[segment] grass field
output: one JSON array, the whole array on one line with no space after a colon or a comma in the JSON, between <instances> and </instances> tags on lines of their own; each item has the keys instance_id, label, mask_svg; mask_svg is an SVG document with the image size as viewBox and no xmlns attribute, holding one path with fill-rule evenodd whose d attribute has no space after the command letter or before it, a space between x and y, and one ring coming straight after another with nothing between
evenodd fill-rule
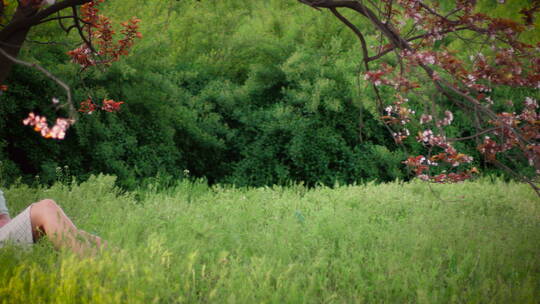
<instances>
[{"instance_id":1,"label":"grass field","mask_svg":"<svg viewBox=\"0 0 540 304\"><path fill-rule=\"evenodd\" d=\"M50 188L35 189L20 185L4 190L13 215L40 198L54 198L80 228L101 235L114 247L97 256L82 259L69 252L55 252L48 241L42 241L27 252L11 246L0 250L0 303L9 303L348 303L540 303L540 201L527 186L511 183L480 181L451 185L428 185L420 182L310 189L300 186L248 189L219 186L210 187L198 182L181 182L177 187L165 190L146 189L123 194L113 186L114 177L100 176L79 185L58 184Z\"/></svg>"}]
</instances>

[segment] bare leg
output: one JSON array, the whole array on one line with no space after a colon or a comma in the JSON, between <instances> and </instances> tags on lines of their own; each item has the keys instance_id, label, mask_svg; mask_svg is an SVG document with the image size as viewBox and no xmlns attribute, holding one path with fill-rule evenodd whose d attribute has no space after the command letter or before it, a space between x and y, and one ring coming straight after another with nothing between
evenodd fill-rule
<instances>
[{"instance_id":1,"label":"bare leg","mask_svg":"<svg viewBox=\"0 0 540 304\"><path fill-rule=\"evenodd\" d=\"M78 229L76 227L63 211L53 200L46 199L32 205L30 212L34 240L37 241L44 233L49 238L56 248L69 248L79 255L90 254L94 253L102 247L106 246L106 242L102 241L101 238Z\"/></svg>"}]
</instances>

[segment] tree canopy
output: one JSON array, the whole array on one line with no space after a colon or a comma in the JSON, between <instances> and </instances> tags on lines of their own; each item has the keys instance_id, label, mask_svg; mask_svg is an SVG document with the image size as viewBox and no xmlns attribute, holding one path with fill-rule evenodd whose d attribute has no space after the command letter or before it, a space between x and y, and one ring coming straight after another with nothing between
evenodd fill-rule
<instances>
[{"instance_id":1,"label":"tree canopy","mask_svg":"<svg viewBox=\"0 0 540 304\"><path fill-rule=\"evenodd\" d=\"M432 124L452 118L452 124L444 127L446 138L470 137L479 132L470 110L452 102L449 97L424 88L420 94L401 93L408 101L399 105L391 102L398 100L395 88L381 84L375 92L368 84L377 82L377 74L367 74L358 35L329 12L320 12L295 1L179 1L163 2L107 1L101 4L103 13L113 20L125 20L136 14L141 19L140 30L145 36L134 47L131 55L106 69L88 69L82 74L65 53L80 46L81 38L74 30L66 36L57 24L44 24L31 30L27 39L55 44L25 44L18 58L30 62L37 62L69 85L77 102L89 100L123 100L122 111L110 116L103 111L82 115L63 142L46 140L20 124L33 111L51 117L64 115L51 104L52 98L60 95L61 90L40 72L17 65L6 82L10 90L1 96L0 143L3 176L7 179L22 175L29 182L38 174L41 181L49 182L58 177L58 170L83 179L94 171L117 174L119 184L129 187L156 176L166 182L186 175L204 177L213 182L228 182L240 185L265 185L303 182L309 185L359 182L371 180L386 181L414 177L404 163L408 156L424 155L426 160L439 153L427 154L425 142L416 140L414 135L426 130L419 120L426 107L423 95L443 106L432 118ZM493 112L522 113L526 97L534 98L538 90L501 85L493 88L489 95ZM372 21L355 12L336 8L337 13L362 30L370 57L377 53L376 46L381 44L380 30L370 25ZM451 142L456 150L473 158L462 173L476 167L483 173L505 174L487 161L478 150L475 136L474 140ZM515 1L504 6L481 0L474 10L489 11L492 17L520 21L519 8L529 5L529 1ZM449 36L435 42L436 47L457 49L456 60L465 60L471 55L477 55L464 40ZM397 142L391 133L406 132L391 124L405 108L416 112L408 119L417 122L407 127L410 136ZM532 177L536 174L523 157L500 159L501 163L521 175ZM538 24L535 18L531 31L520 34L520 40L537 43ZM400 65L391 51L377 61L391 67ZM418 72L411 72L411 82L423 83ZM383 66L372 66L371 72L383 72ZM88 111L92 104L86 103L76 107ZM414 28L412 21L407 21L406 28ZM442 8L447 9L451 6L443 1ZM380 74L382 82L390 74ZM514 149L509 154L520 154Z\"/></svg>"}]
</instances>

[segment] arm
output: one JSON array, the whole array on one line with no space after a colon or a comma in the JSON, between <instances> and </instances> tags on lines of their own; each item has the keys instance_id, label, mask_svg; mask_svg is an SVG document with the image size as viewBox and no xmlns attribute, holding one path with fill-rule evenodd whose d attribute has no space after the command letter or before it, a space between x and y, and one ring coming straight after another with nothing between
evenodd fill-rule
<instances>
[{"instance_id":1,"label":"arm","mask_svg":"<svg viewBox=\"0 0 540 304\"><path fill-rule=\"evenodd\" d=\"M3 197L3 193L0 189L0 227L4 226L6 224L10 221L10 219L4 196Z\"/></svg>"}]
</instances>

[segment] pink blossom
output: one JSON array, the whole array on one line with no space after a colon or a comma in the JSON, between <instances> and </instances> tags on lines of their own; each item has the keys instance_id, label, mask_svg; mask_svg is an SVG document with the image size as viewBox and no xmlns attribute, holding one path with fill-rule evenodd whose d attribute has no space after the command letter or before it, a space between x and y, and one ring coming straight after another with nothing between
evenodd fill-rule
<instances>
[{"instance_id":1,"label":"pink blossom","mask_svg":"<svg viewBox=\"0 0 540 304\"><path fill-rule=\"evenodd\" d=\"M538 108L538 105L536 100L530 97L526 97L525 102L526 107L534 109Z\"/></svg>"},{"instance_id":2,"label":"pink blossom","mask_svg":"<svg viewBox=\"0 0 540 304\"><path fill-rule=\"evenodd\" d=\"M430 115L422 114L420 119L420 123L422 124L431 122L432 120L432 116Z\"/></svg>"},{"instance_id":3,"label":"pink blossom","mask_svg":"<svg viewBox=\"0 0 540 304\"><path fill-rule=\"evenodd\" d=\"M65 139L65 134L67 130L74 122L73 120L62 118L57 119L55 124L51 129L48 125L46 117L42 117L31 112L27 118L23 120L23 124L26 125L33 126L36 132L40 132L41 136L46 138L61 139Z\"/></svg>"},{"instance_id":4,"label":"pink blossom","mask_svg":"<svg viewBox=\"0 0 540 304\"><path fill-rule=\"evenodd\" d=\"M444 119L438 122L437 125L440 126L445 126L450 125L453 120L453 113L447 110L446 112L445 110L445 115Z\"/></svg>"},{"instance_id":5,"label":"pink blossom","mask_svg":"<svg viewBox=\"0 0 540 304\"><path fill-rule=\"evenodd\" d=\"M419 133L419 135L417 138L418 141L420 142L429 143L431 140L433 136L433 132L432 131L428 129L429 130L425 130L421 133Z\"/></svg>"}]
</instances>

